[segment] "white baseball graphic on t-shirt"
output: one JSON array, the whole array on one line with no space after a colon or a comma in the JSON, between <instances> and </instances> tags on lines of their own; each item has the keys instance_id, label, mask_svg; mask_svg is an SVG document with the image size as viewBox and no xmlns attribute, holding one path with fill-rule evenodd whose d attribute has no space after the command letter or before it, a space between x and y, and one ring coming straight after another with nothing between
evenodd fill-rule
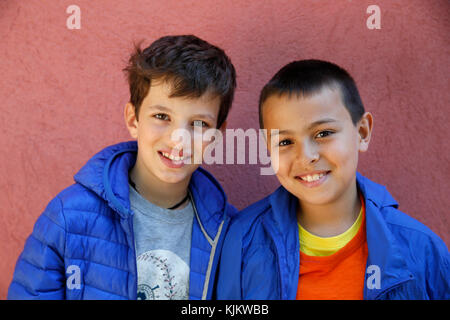
<instances>
[{"instance_id":1,"label":"white baseball graphic on t-shirt","mask_svg":"<svg viewBox=\"0 0 450 320\"><path fill-rule=\"evenodd\" d=\"M189 295L188 289L189 279L189 267L179 256L172 252L167 250L158 249L145 252L137 257L138 285L138 291L137 300L177 300L188 299Z\"/></svg>"}]
</instances>

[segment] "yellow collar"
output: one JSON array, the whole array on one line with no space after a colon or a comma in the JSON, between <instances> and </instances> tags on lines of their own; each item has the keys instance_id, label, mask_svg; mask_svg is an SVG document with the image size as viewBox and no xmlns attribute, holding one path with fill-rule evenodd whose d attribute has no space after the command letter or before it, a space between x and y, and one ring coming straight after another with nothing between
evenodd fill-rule
<instances>
[{"instance_id":1,"label":"yellow collar","mask_svg":"<svg viewBox=\"0 0 450 320\"><path fill-rule=\"evenodd\" d=\"M345 246L358 232L360 227L363 220L363 204L360 211L358 217L351 227L341 234L336 236L330 237L320 237L310 233L299 224L298 225L299 231L300 247L300 251L305 254L312 256L327 256L333 254Z\"/></svg>"}]
</instances>

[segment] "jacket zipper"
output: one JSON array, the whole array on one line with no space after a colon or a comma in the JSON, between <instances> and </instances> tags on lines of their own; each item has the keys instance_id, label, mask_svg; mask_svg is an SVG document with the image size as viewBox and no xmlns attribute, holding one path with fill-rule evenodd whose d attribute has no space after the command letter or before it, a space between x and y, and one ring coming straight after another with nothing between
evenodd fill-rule
<instances>
[{"instance_id":1,"label":"jacket zipper","mask_svg":"<svg viewBox=\"0 0 450 320\"><path fill-rule=\"evenodd\" d=\"M133 296L131 296L135 298L132 300L136 300L137 298L137 286L138 278L137 269L137 265L136 258L137 260L136 254L135 241L134 236L133 219L133 215L135 214L131 214L128 219L129 219L129 223L131 234L132 243L133 261L133 265L135 277L133 292Z\"/></svg>"},{"instance_id":2,"label":"jacket zipper","mask_svg":"<svg viewBox=\"0 0 450 320\"><path fill-rule=\"evenodd\" d=\"M204 286L203 287L201 300L206 300L207 296L212 267L214 260L215 252L225 219L221 223L219 227L218 231L214 239L211 239L204 228L198 214L195 204L194 199L189 189L188 192L194 211L195 217L204 236L207 240L211 246L211 249L208 264L207 270L205 276Z\"/></svg>"}]
</instances>

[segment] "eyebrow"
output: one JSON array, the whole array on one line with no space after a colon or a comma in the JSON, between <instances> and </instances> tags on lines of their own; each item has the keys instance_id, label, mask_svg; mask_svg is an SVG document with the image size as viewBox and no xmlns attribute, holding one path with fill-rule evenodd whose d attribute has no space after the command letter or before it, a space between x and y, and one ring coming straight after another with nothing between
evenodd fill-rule
<instances>
[{"instance_id":1,"label":"eyebrow","mask_svg":"<svg viewBox=\"0 0 450 320\"><path fill-rule=\"evenodd\" d=\"M216 118L208 114L195 114L191 116L193 117L191 118L205 118L210 120L211 121L215 121Z\"/></svg>"},{"instance_id":2,"label":"eyebrow","mask_svg":"<svg viewBox=\"0 0 450 320\"><path fill-rule=\"evenodd\" d=\"M338 121L332 118L325 118L316 121L310 124L307 129L310 130L315 127L323 124L336 122ZM274 133L272 136L280 135L285 134L291 134L292 132L292 130L279 130L278 133Z\"/></svg>"},{"instance_id":3,"label":"eyebrow","mask_svg":"<svg viewBox=\"0 0 450 320\"><path fill-rule=\"evenodd\" d=\"M173 111L169 108L161 105L152 105L147 108L152 109L156 109L165 112L169 113ZM190 117L195 118L205 118L211 120L211 121L215 121L216 119L215 117L209 114L195 114Z\"/></svg>"},{"instance_id":4,"label":"eyebrow","mask_svg":"<svg viewBox=\"0 0 450 320\"><path fill-rule=\"evenodd\" d=\"M171 112L171 109L168 108L164 106L160 105L152 105L147 108L149 109L156 109L166 112Z\"/></svg>"},{"instance_id":5,"label":"eyebrow","mask_svg":"<svg viewBox=\"0 0 450 320\"><path fill-rule=\"evenodd\" d=\"M336 122L338 121L332 118L324 118L326 119L321 119L316 121L312 123L308 126L308 130L309 130L315 127L323 124Z\"/></svg>"},{"instance_id":6,"label":"eyebrow","mask_svg":"<svg viewBox=\"0 0 450 320\"><path fill-rule=\"evenodd\" d=\"M279 131L272 134L271 132L271 136L274 136L279 135L292 133L292 130L277 130Z\"/></svg>"}]
</instances>

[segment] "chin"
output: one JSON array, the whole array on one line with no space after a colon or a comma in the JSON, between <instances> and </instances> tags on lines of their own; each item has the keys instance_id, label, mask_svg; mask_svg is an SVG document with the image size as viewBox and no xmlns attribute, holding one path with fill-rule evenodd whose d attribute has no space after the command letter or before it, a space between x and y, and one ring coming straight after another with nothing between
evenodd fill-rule
<instances>
[{"instance_id":1,"label":"chin","mask_svg":"<svg viewBox=\"0 0 450 320\"><path fill-rule=\"evenodd\" d=\"M316 199L310 198L304 198L303 200L301 199L302 202L307 203L310 205L320 206L327 205L331 203L336 199L332 198L323 198L319 199L315 198Z\"/></svg>"},{"instance_id":2,"label":"chin","mask_svg":"<svg viewBox=\"0 0 450 320\"><path fill-rule=\"evenodd\" d=\"M162 175L158 177L160 181L169 184L176 184L186 180L186 179L191 176L187 176L186 174L182 175Z\"/></svg>"},{"instance_id":3,"label":"chin","mask_svg":"<svg viewBox=\"0 0 450 320\"><path fill-rule=\"evenodd\" d=\"M172 184L180 183L190 178L195 169L187 168L183 168L183 170L179 170L178 172L160 172L157 176L159 180L165 183Z\"/></svg>"},{"instance_id":4,"label":"chin","mask_svg":"<svg viewBox=\"0 0 450 320\"><path fill-rule=\"evenodd\" d=\"M331 203L336 200L337 196L333 193L331 193L323 194L324 193L318 194L307 194L303 192L298 192L298 190L291 190L287 190L292 193L300 202L306 203L310 205L318 205L316 206L326 205Z\"/></svg>"}]
</instances>

